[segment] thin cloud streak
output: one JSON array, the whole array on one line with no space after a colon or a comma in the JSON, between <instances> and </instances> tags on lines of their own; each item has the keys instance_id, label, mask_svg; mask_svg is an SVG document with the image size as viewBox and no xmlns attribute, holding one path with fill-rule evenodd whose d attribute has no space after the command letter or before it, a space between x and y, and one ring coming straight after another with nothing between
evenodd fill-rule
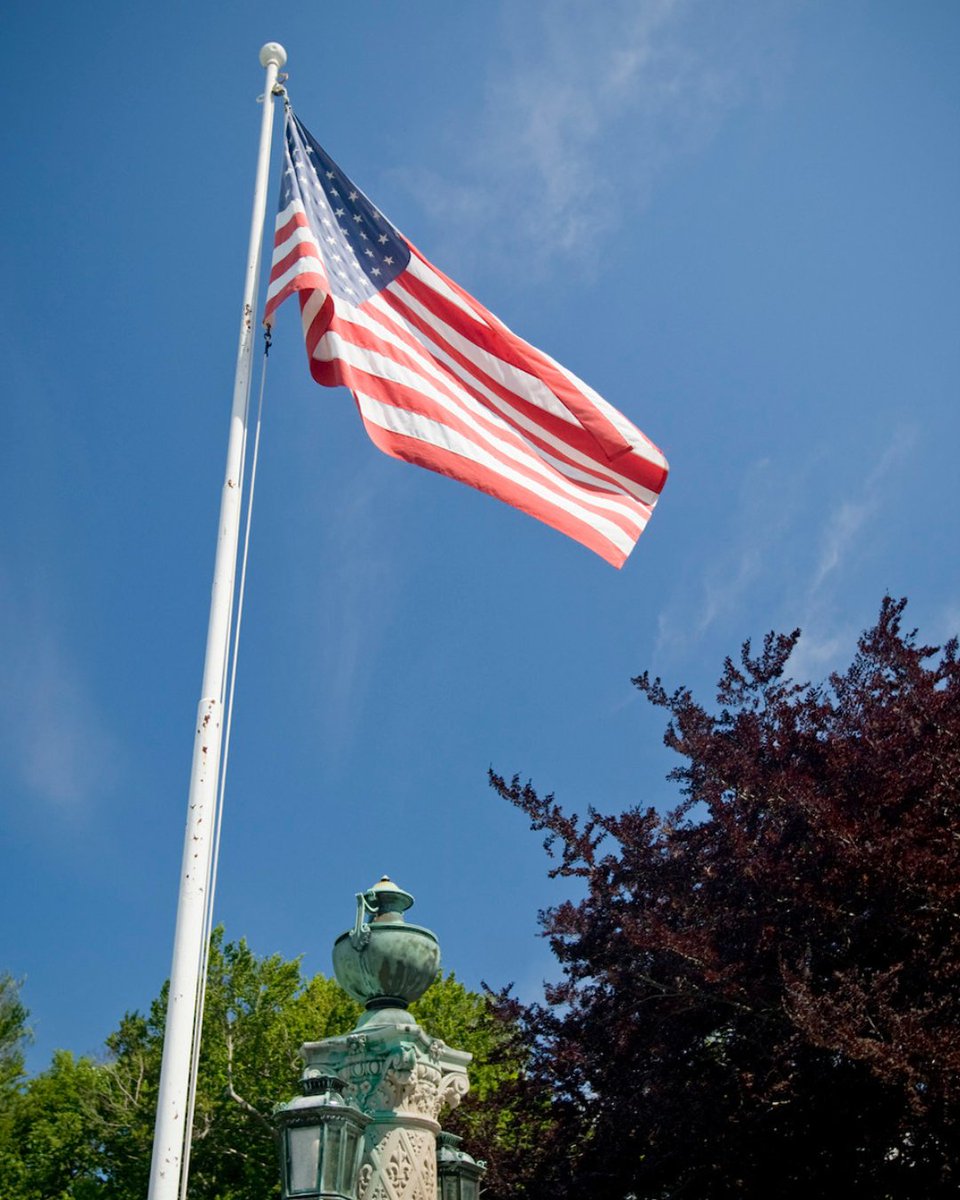
<instances>
[{"instance_id":1,"label":"thin cloud streak","mask_svg":"<svg viewBox=\"0 0 960 1200\"><path fill-rule=\"evenodd\" d=\"M787 568L782 557L791 532L804 510L805 498L800 473L792 480L784 476L770 459L760 459L745 469L735 504L730 505L723 541L700 570L697 578L685 581L681 592L675 594L658 616L658 634L654 649L654 662L681 656L693 650L716 624L730 623L745 606L749 594L759 588L772 573L785 573Z\"/></svg>"},{"instance_id":2,"label":"thin cloud streak","mask_svg":"<svg viewBox=\"0 0 960 1200\"><path fill-rule=\"evenodd\" d=\"M820 558L810 589L808 599L812 602L831 574L842 564L864 526L880 510L885 498L890 495L889 480L892 469L908 455L916 441L915 431L908 429L896 433L892 441L868 475L858 496L844 500L835 508L825 524Z\"/></svg>"},{"instance_id":3,"label":"thin cloud streak","mask_svg":"<svg viewBox=\"0 0 960 1200\"><path fill-rule=\"evenodd\" d=\"M769 75L782 66L783 23L771 20L768 8L748 5L716 27L709 6L694 0L611 0L604 7L604 21L594 20L594 8L580 0L504 7L505 42L517 49L503 61L488 86L486 101L473 130L458 129L452 169L447 173L399 171L398 177L442 227L459 230L456 252L462 260L465 239L508 263L521 252L527 269L556 270L558 263L594 277L617 229L643 209L659 176L679 159L707 144L730 113L758 88L770 95Z\"/></svg>"},{"instance_id":4,"label":"thin cloud streak","mask_svg":"<svg viewBox=\"0 0 960 1200\"><path fill-rule=\"evenodd\" d=\"M99 797L111 792L119 776L119 744L109 731L84 674L72 656L63 633L42 602L28 602L0 576L0 626L3 630L5 686L0 698L3 731L0 750L30 795L64 814L79 815Z\"/></svg>"},{"instance_id":5,"label":"thin cloud streak","mask_svg":"<svg viewBox=\"0 0 960 1200\"><path fill-rule=\"evenodd\" d=\"M869 540L868 526L880 516L895 490L889 485L895 471L909 456L917 441L916 430L906 427L895 432L891 441L854 495L846 497L834 507L824 522L821 533L821 550L817 566L806 593L805 603L798 621L803 633L791 657L790 670L799 679L821 679L850 656L860 630L859 624L841 611L837 598L841 587L841 575L852 568Z\"/></svg>"},{"instance_id":6,"label":"thin cloud streak","mask_svg":"<svg viewBox=\"0 0 960 1200\"><path fill-rule=\"evenodd\" d=\"M316 647L310 652L315 658L315 714L322 727L327 760L346 763L364 726L364 712L378 667L380 650L393 622L393 599L401 572L392 549L384 541L379 515L389 503L383 493L376 464L373 460L352 473L350 485L336 496L331 507L317 512L314 525L324 533L316 555L305 565L306 575L298 591L312 600L292 615L296 626L302 628L302 645ZM307 513L316 502L311 491L312 472L305 475L301 503Z\"/></svg>"},{"instance_id":7,"label":"thin cloud streak","mask_svg":"<svg viewBox=\"0 0 960 1200\"><path fill-rule=\"evenodd\" d=\"M814 620L802 624L802 636L790 656L789 674L799 682L817 682L824 679L844 660L848 661L856 641L858 630L852 623L847 622L828 633L819 633Z\"/></svg>"},{"instance_id":8,"label":"thin cloud streak","mask_svg":"<svg viewBox=\"0 0 960 1200\"><path fill-rule=\"evenodd\" d=\"M960 601L955 600L943 606L936 622L933 627L933 638L937 640L942 644L952 638L960 636Z\"/></svg>"},{"instance_id":9,"label":"thin cloud streak","mask_svg":"<svg viewBox=\"0 0 960 1200\"><path fill-rule=\"evenodd\" d=\"M849 576L875 549L874 529L893 493L890 482L900 471L916 445L916 430L899 428L861 482L828 509L819 526L810 529L811 481L819 475L823 463L816 456L790 470L761 459L746 471L735 508L730 512L725 542L659 613L654 661L681 659L693 653L714 627L732 626L740 610L754 610L756 597L761 595L770 614L768 624L785 630L799 626L803 634L791 659L791 671L799 678L821 678L850 654L861 626L842 609L839 596L849 594ZM814 552L816 562L804 581L803 559ZM751 631L736 627L733 635L739 638Z\"/></svg>"},{"instance_id":10,"label":"thin cloud streak","mask_svg":"<svg viewBox=\"0 0 960 1200\"><path fill-rule=\"evenodd\" d=\"M811 593L816 593L824 584L828 576L840 566L849 547L873 511L873 505L868 502L856 502L844 501L835 511L825 531L823 548L815 576L811 586Z\"/></svg>"}]
</instances>

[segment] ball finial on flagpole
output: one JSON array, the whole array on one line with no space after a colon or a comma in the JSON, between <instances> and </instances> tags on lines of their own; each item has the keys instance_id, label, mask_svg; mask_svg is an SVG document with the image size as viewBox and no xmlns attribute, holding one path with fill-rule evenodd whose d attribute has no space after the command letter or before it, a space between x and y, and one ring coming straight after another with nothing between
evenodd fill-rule
<instances>
[{"instance_id":1,"label":"ball finial on flagpole","mask_svg":"<svg viewBox=\"0 0 960 1200\"><path fill-rule=\"evenodd\" d=\"M279 43L271 42L263 45L259 53L259 60L261 65L265 68L273 62L277 65L278 70L283 67L287 59L287 55L285 50Z\"/></svg>"}]
</instances>

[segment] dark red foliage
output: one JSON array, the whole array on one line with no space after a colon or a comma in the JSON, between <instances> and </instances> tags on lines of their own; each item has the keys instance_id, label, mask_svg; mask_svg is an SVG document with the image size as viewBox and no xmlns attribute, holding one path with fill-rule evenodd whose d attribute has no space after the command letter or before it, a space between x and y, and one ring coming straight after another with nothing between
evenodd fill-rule
<instances>
[{"instance_id":1,"label":"dark red foliage","mask_svg":"<svg viewBox=\"0 0 960 1200\"><path fill-rule=\"evenodd\" d=\"M644 675L633 681L652 703L670 712L665 742L684 759L671 775L681 784L682 805L666 819L650 808L609 816L593 810L580 822L529 786L492 775L493 786L528 815L557 859L552 874L582 879L587 898L548 910L541 921L564 973L543 1004L523 1011L537 1077L559 1100L551 1157L564 1156L559 1196L716 1197L939 1197L957 1194L960 1081L960 676L956 640L941 649L921 645L901 625L904 602L887 599L849 669L821 687L793 684L784 673L798 635L768 637L756 658L748 642L724 667L714 711Z\"/></svg>"}]
</instances>

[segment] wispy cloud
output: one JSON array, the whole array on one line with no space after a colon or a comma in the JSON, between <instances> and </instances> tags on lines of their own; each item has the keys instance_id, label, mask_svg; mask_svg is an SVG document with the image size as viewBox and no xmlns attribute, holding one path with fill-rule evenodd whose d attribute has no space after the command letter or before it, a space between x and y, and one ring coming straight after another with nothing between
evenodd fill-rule
<instances>
[{"instance_id":1,"label":"wispy cloud","mask_svg":"<svg viewBox=\"0 0 960 1200\"><path fill-rule=\"evenodd\" d=\"M819 561L809 588L808 601L814 602L832 574L841 566L853 547L866 522L877 514L886 496L890 495L889 481L892 469L908 454L915 442L915 433L908 429L898 432L854 495L843 499L831 510L824 524Z\"/></svg>"},{"instance_id":2,"label":"wispy cloud","mask_svg":"<svg viewBox=\"0 0 960 1200\"><path fill-rule=\"evenodd\" d=\"M797 681L819 681L824 679L844 661L849 662L859 629L852 621L833 625L831 632L825 632L820 629L814 617L802 624L802 636L791 654L788 673Z\"/></svg>"},{"instance_id":3,"label":"wispy cloud","mask_svg":"<svg viewBox=\"0 0 960 1200\"><path fill-rule=\"evenodd\" d=\"M871 507L868 503L844 501L835 512L825 531L824 543L816 573L810 590L815 593L822 587L828 577L840 565L847 550L871 512Z\"/></svg>"},{"instance_id":4,"label":"wispy cloud","mask_svg":"<svg viewBox=\"0 0 960 1200\"><path fill-rule=\"evenodd\" d=\"M377 550L377 540L374 536L376 512L382 498L368 480L357 485L345 499L340 512L331 518L337 544L332 561L329 614L336 631L329 645L329 682L327 720L334 736L334 744L346 748L351 746L361 721L367 690L373 678L378 649L389 625L391 606L382 602L392 589L393 569L389 556Z\"/></svg>"},{"instance_id":5,"label":"wispy cloud","mask_svg":"<svg viewBox=\"0 0 960 1200\"><path fill-rule=\"evenodd\" d=\"M396 607L393 600L402 570L392 546L384 537L382 514L391 502L384 494L380 465L372 451L341 487L324 492L323 508L316 508L313 524L321 533L315 555L299 557L298 568L302 573L292 595L298 598L290 616L298 628L302 623L304 652L313 658L312 672L315 682L313 700L315 719L322 725L325 754L330 761L347 762L364 724L364 711L376 676L383 640L388 636ZM304 467L300 479L302 512L310 514L318 503L314 481L319 451L307 441L302 448ZM391 472L391 487L403 489L403 481Z\"/></svg>"},{"instance_id":6,"label":"wispy cloud","mask_svg":"<svg viewBox=\"0 0 960 1200\"><path fill-rule=\"evenodd\" d=\"M654 653L655 661L684 655L700 643L715 626L729 625L743 609L754 592L765 590L771 574L786 572L785 549L791 532L803 512L804 496L801 477L787 478L769 458L756 461L743 472L737 496L725 511L723 538L704 561L684 580L681 588L658 615L658 635Z\"/></svg>"},{"instance_id":7,"label":"wispy cloud","mask_svg":"<svg viewBox=\"0 0 960 1200\"><path fill-rule=\"evenodd\" d=\"M0 749L9 769L32 797L50 805L62 815L79 814L95 797L111 790L118 776L119 745L111 734L82 669L43 597L27 597L0 574L0 626L3 641L4 687L0 695Z\"/></svg>"},{"instance_id":8,"label":"wispy cloud","mask_svg":"<svg viewBox=\"0 0 960 1200\"><path fill-rule=\"evenodd\" d=\"M507 261L522 247L525 264L594 271L614 231L643 208L659 175L679 158L706 144L729 114L770 73L785 26L770 19L770 6L744 4L717 21L713 7L697 0L606 0L600 21L594 5L583 0L541 0L537 3L503 6L504 44L510 48L488 83L486 101L472 129L459 128L446 172L404 172L404 182L445 226L474 232L488 256L495 249Z\"/></svg>"},{"instance_id":9,"label":"wispy cloud","mask_svg":"<svg viewBox=\"0 0 960 1200\"><path fill-rule=\"evenodd\" d=\"M764 629L801 627L803 634L790 662L795 677L821 678L849 657L863 622L846 602L854 574L877 549L877 526L896 489L891 483L916 445L916 431L906 427L896 431L875 462L858 480L849 463L844 478L847 490L828 505L818 525L811 522L814 481L823 474L823 461L814 456L792 469L762 459L745 473L737 502L727 515L724 541L685 581L659 614L655 662L689 657L712 632L729 630L737 638L745 636L758 605L762 605Z\"/></svg>"},{"instance_id":10,"label":"wispy cloud","mask_svg":"<svg viewBox=\"0 0 960 1200\"><path fill-rule=\"evenodd\" d=\"M790 666L795 678L820 679L849 659L862 625L841 600L845 576L871 547L870 525L882 516L884 506L896 491L891 482L897 467L908 457L916 442L916 431L906 426L896 431L879 458L860 483L830 509L820 530L820 550L817 564L801 602L796 620L804 632L791 658Z\"/></svg>"}]
</instances>

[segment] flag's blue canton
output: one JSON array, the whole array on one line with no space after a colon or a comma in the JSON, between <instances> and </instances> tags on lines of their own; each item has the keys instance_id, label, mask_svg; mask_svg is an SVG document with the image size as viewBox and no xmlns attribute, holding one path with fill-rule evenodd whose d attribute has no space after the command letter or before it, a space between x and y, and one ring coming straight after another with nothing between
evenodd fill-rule
<instances>
[{"instance_id":1,"label":"flag's blue canton","mask_svg":"<svg viewBox=\"0 0 960 1200\"><path fill-rule=\"evenodd\" d=\"M286 161L281 192L281 210L299 197L319 243L332 291L340 299L358 305L384 287L403 271L409 262L410 250L402 236L341 170L295 118L287 124Z\"/></svg>"}]
</instances>

